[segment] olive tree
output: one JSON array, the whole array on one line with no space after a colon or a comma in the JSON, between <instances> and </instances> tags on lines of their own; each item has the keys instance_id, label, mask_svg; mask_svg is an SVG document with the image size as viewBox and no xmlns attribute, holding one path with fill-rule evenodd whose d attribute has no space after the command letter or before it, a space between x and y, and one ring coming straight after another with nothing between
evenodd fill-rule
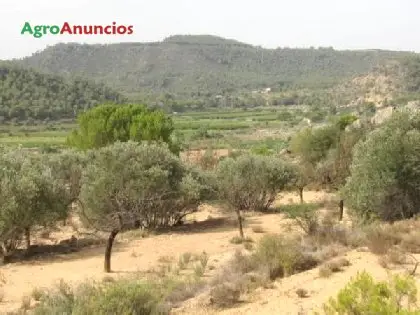
<instances>
[{"instance_id":1,"label":"olive tree","mask_svg":"<svg viewBox=\"0 0 420 315\"><path fill-rule=\"evenodd\" d=\"M0 235L3 258L5 263L18 245L25 230L28 237L29 229L34 222L35 216L34 207L31 207L34 200L36 200L38 195L38 189L36 181L37 172L33 167L28 167L29 161L21 152L3 152L0 162ZM29 238L26 243L29 245Z\"/></svg>"},{"instance_id":2,"label":"olive tree","mask_svg":"<svg viewBox=\"0 0 420 315\"><path fill-rule=\"evenodd\" d=\"M236 159L228 158L220 162L217 169L217 177L220 197L228 203L237 214L240 236L244 237L242 222L241 212L253 209L256 210L264 210L268 209L275 199L279 192L283 190L292 180L296 176L293 168L280 159L274 157L247 155L243 155Z\"/></svg>"},{"instance_id":3,"label":"olive tree","mask_svg":"<svg viewBox=\"0 0 420 315\"><path fill-rule=\"evenodd\" d=\"M362 139L368 133L370 126L363 126L360 128L346 130L347 126L356 120L356 117L351 115L343 115L331 124L325 127L314 129L307 129L297 134L292 140L291 144L292 150L299 158L298 179L294 186L299 190L300 199L303 203L303 190L305 186L312 183L323 186L324 188L331 189L338 191L345 185L347 179L350 174L350 167L353 157L353 149L356 143ZM344 209L344 201L342 198L339 203L340 215L340 221L342 217Z\"/></svg>"},{"instance_id":4,"label":"olive tree","mask_svg":"<svg viewBox=\"0 0 420 315\"><path fill-rule=\"evenodd\" d=\"M113 243L116 236L122 231L140 228L153 228L172 225L176 223L186 215L195 211L200 203L207 195L209 191L205 175L184 165L177 156L173 155L167 146L150 143L137 143L130 141L124 143L119 142L104 148L89 152L90 161L82 175L81 199L83 206L83 218L84 222L110 234L106 245L104 268L106 272L110 272L111 268L110 262Z\"/></svg>"},{"instance_id":5,"label":"olive tree","mask_svg":"<svg viewBox=\"0 0 420 315\"><path fill-rule=\"evenodd\" d=\"M301 170L309 173L303 177L305 183L310 179L329 186L336 189L344 184L346 178L349 174L349 167L352 157L352 151L353 147L366 132L365 128L346 131L346 127L355 121L356 117L351 115L343 115L334 122L326 126L319 128L308 128L298 133L291 141L291 149L299 158L301 166Z\"/></svg>"},{"instance_id":6,"label":"olive tree","mask_svg":"<svg viewBox=\"0 0 420 315\"><path fill-rule=\"evenodd\" d=\"M68 208L68 202L69 188L66 184L64 179L61 175L59 168L53 169L48 162L48 158L40 154L36 154L20 149L3 150L0 160L0 240L4 259L7 260L24 236L26 243L26 248L29 249L30 245L30 232L33 227L38 226L46 226L55 223L66 215Z\"/></svg>"},{"instance_id":7,"label":"olive tree","mask_svg":"<svg viewBox=\"0 0 420 315\"><path fill-rule=\"evenodd\" d=\"M300 204L304 202L304 197L303 195L305 187L314 182L315 180L315 173L316 171L313 166L309 163L301 162L303 163L298 163L294 165L295 169L295 175L294 179L290 184L290 188L299 190L298 191L300 200Z\"/></svg>"},{"instance_id":8,"label":"olive tree","mask_svg":"<svg viewBox=\"0 0 420 315\"><path fill-rule=\"evenodd\" d=\"M65 150L58 153L47 154L43 154L43 163L44 171L48 173L53 184L53 187L59 188L60 198L63 206L60 212L54 215L58 215L57 220L66 220L70 208L72 204L79 201L79 198L81 186L81 177L83 169L86 167L87 159L86 154L72 150Z\"/></svg>"},{"instance_id":9,"label":"olive tree","mask_svg":"<svg viewBox=\"0 0 420 315\"><path fill-rule=\"evenodd\" d=\"M358 143L355 148L354 157L351 167L351 174L342 192L347 199L351 208L363 217L371 218L376 217L391 221L410 217L420 212L420 113L401 112L394 114L392 118L378 129L370 133L365 140Z\"/></svg>"}]
</instances>

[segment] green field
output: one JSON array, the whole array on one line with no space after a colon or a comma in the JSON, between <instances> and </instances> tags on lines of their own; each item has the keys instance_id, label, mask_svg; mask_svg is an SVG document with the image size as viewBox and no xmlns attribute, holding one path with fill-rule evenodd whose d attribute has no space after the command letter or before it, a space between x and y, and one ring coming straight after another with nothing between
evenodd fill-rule
<instances>
[{"instance_id":1,"label":"green field","mask_svg":"<svg viewBox=\"0 0 420 315\"><path fill-rule=\"evenodd\" d=\"M185 149L212 148L231 148L248 149L264 147L277 151L285 147L287 135L292 130L310 113L304 106L292 106L294 107L258 108L251 110L237 109L208 111L204 112L189 112L173 114L173 118L176 134L182 138ZM28 148L65 146L66 138L69 132L77 126L68 122L43 125L31 126L0 125L0 144L28 147ZM259 130L268 131L266 136L256 136Z\"/></svg>"}]
</instances>

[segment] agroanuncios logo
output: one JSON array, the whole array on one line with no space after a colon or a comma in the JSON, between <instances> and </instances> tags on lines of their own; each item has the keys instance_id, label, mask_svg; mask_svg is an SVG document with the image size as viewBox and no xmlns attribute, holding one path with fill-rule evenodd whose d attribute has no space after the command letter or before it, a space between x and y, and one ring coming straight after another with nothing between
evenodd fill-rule
<instances>
[{"instance_id":1,"label":"agroanuncios logo","mask_svg":"<svg viewBox=\"0 0 420 315\"><path fill-rule=\"evenodd\" d=\"M40 38L45 35L129 35L133 34L133 25L125 26L127 25L119 25L115 22L112 23L112 25L72 25L68 22L64 22L61 26L57 25L36 25L32 26L29 21L25 23L21 31L21 35L30 35L36 38Z\"/></svg>"}]
</instances>

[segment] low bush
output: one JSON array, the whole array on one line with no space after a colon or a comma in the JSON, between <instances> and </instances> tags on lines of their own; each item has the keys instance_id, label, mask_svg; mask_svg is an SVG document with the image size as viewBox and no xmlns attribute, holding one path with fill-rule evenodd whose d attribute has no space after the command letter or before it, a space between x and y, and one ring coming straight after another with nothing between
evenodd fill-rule
<instances>
[{"instance_id":1,"label":"low bush","mask_svg":"<svg viewBox=\"0 0 420 315\"><path fill-rule=\"evenodd\" d=\"M71 287L63 281L54 289L44 293L40 300L40 304L34 309L34 315L67 314L81 315L90 314L119 314L126 315L137 314L141 315L154 314L169 314L172 307L192 297L200 291L204 286L202 282L194 280L180 279L173 279L168 277L161 280L149 280L127 279L104 283L85 283L75 288Z\"/></svg>"},{"instance_id":2,"label":"low bush","mask_svg":"<svg viewBox=\"0 0 420 315\"><path fill-rule=\"evenodd\" d=\"M344 288L340 291L335 299L331 298L329 302L323 306L325 315L356 315L360 314L373 315L386 315L393 314L416 315L420 314L417 302L417 290L415 280L408 276L394 276L389 282L375 282L371 276L363 271Z\"/></svg>"},{"instance_id":3,"label":"low bush","mask_svg":"<svg viewBox=\"0 0 420 315\"><path fill-rule=\"evenodd\" d=\"M44 290L38 288L34 288L32 291L31 296L35 301L40 301L41 299L44 295L45 294Z\"/></svg>"},{"instance_id":4,"label":"low bush","mask_svg":"<svg viewBox=\"0 0 420 315\"><path fill-rule=\"evenodd\" d=\"M179 257L178 264L179 267L182 271L182 269L186 269L191 259L193 253L187 252L183 254Z\"/></svg>"},{"instance_id":5,"label":"low bush","mask_svg":"<svg viewBox=\"0 0 420 315\"><path fill-rule=\"evenodd\" d=\"M222 283L212 288L210 294L210 302L214 305L220 307L227 307L231 306L235 304L239 301L241 293L240 287L234 283L232 284L226 283Z\"/></svg>"},{"instance_id":6,"label":"low bush","mask_svg":"<svg viewBox=\"0 0 420 315\"><path fill-rule=\"evenodd\" d=\"M373 226L368 228L367 237L367 245L369 249L372 253L382 255L387 253L390 249L394 245L398 244L399 240L395 234L390 233L390 230L385 226Z\"/></svg>"},{"instance_id":7,"label":"low bush","mask_svg":"<svg viewBox=\"0 0 420 315\"><path fill-rule=\"evenodd\" d=\"M286 239L278 235L265 235L257 245L255 252L253 256L259 267L265 269L270 279L274 279L278 277L288 276L294 273L310 269L316 266L318 262L316 260L312 255L306 253L299 242L296 240L292 240Z\"/></svg>"},{"instance_id":8,"label":"low bush","mask_svg":"<svg viewBox=\"0 0 420 315\"><path fill-rule=\"evenodd\" d=\"M235 244L242 244L251 243L254 241L249 237L247 237L243 238L239 236L237 236L233 237L230 241L230 243Z\"/></svg>"},{"instance_id":9,"label":"low bush","mask_svg":"<svg viewBox=\"0 0 420 315\"><path fill-rule=\"evenodd\" d=\"M252 227L252 231L255 233L263 233L265 232L262 226L257 225Z\"/></svg>"},{"instance_id":10,"label":"low bush","mask_svg":"<svg viewBox=\"0 0 420 315\"><path fill-rule=\"evenodd\" d=\"M35 314L43 315L52 314L151 314L155 314L159 308L161 298L158 293L157 288L147 283L131 281L119 281L108 285L84 284L75 289L73 289L62 281L58 289L48 293L42 298L41 303L35 310Z\"/></svg>"},{"instance_id":11,"label":"low bush","mask_svg":"<svg viewBox=\"0 0 420 315\"><path fill-rule=\"evenodd\" d=\"M310 203L304 203L300 204L292 204L284 206L281 208L287 215L290 219L294 219L299 226L306 234L311 235L315 234L318 228L319 223L318 222L318 218L319 216L317 211L320 207L320 204Z\"/></svg>"},{"instance_id":12,"label":"low bush","mask_svg":"<svg viewBox=\"0 0 420 315\"><path fill-rule=\"evenodd\" d=\"M319 273L320 277L322 277L326 278L332 275L333 273L340 272L344 269L342 268L350 265L350 263L347 259L343 258L338 258L329 261L323 264L319 269Z\"/></svg>"}]
</instances>

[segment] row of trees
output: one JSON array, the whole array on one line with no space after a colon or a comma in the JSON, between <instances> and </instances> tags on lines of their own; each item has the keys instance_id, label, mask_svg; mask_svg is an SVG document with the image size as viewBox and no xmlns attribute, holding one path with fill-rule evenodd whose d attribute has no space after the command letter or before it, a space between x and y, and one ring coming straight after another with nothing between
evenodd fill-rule
<instances>
[{"instance_id":1,"label":"row of trees","mask_svg":"<svg viewBox=\"0 0 420 315\"><path fill-rule=\"evenodd\" d=\"M346 202L347 206L359 216L366 220L379 219L393 221L412 217L420 212L420 112L401 111L394 114L392 118L377 128L371 125L361 123L360 127L350 128L351 123L356 119L351 116L343 116L335 123L321 128L304 130L292 139L291 149L299 158L299 166L300 170L297 185L301 193L301 199L304 187L311 184L322 185L338 192Z\"/></svg>"},{"instance_id":2,"label":"row of trees","mask_svg":"<svg viewBox=\"0 0 420 315\"><path fill-rule=\"evenodd\" d=\"M127 141L115 143L98 149L89 150L85 152L67 151L61 153L35 154L21 149L10 151L4 149L0 164L2 168L0 211L0 238L5 258L9 257L20 243L26 242L26 247L30 249L30 230L51 227L67 217L74 201L78 204L82 221L86 226L110 233L105 254L105 271L110 271L110 259L113 242L118 233L128 230L142 228L152 229L176 225L187 215L196 211L201 202L215 198L220 198L230 204L238 217L240 235L243 236L241 212L253 209L266 210L273 202L277 194L293 181L294 171L291 166L276 158L257 156L241 156L236 159L229 158L221 162L214 173L205 172L184 163L163 144Z\"/></svg>"},{"instance_id":3,"label":"row of trees","mask_svg":"<svg viewBox=\"0 0 420 315\"><path fill-rule=\"evenodd\" d=\"M410 217L418 213L420 208L420 114L400 113L378 129L371 131L367 128L348 129L355 117L343 116L332 125L317 129L303 131L292 140L294 152L300 156L300 162L293 164L277 157L246 154L227 158L219 162L214 171L204 171L184 163L170 148L170 143L162 141L164 132L153 133L149 130L167 130L152 124L143 124L141 119L126 120L129 116L119 115L119 123L97 125L92 130L92 139L103 139L104 135L113 136L112 141L99 142L90 147L82 146L82 151L69 150L60 153L36 154L20 149L14 150L2 149L0 163L0 242L5 261L12 254L14 249L24 241L30 249L30 234L36 228L44 228L56 224L68 216L71 204L78 202L82 222L86 225L109 233L105 256L105 271L111 271L110 261L113 242L118 233L131 229L146 228L151 229L176 225L187 215L196 211L202 201L218 198L226 202L237 214L240 236L244 236L242 225L242 212L250 210L267 210L280 192L291 187L297 187L302 191L307 184L321 182L340 191L350 207L362 217L392 220ZM142 130L141 134L155 136L134 138L120 138L130 130L137 130L136 126ZM136 106L132 105L119 112L108 106L101 108L105 112L129 114L136 110ZM141 114L154 121L154 111L145 111ZM95 121L101 121L97 116L85 114ZM111 131L106 127L113 126Z\"/></svg>"}]
</instances>

